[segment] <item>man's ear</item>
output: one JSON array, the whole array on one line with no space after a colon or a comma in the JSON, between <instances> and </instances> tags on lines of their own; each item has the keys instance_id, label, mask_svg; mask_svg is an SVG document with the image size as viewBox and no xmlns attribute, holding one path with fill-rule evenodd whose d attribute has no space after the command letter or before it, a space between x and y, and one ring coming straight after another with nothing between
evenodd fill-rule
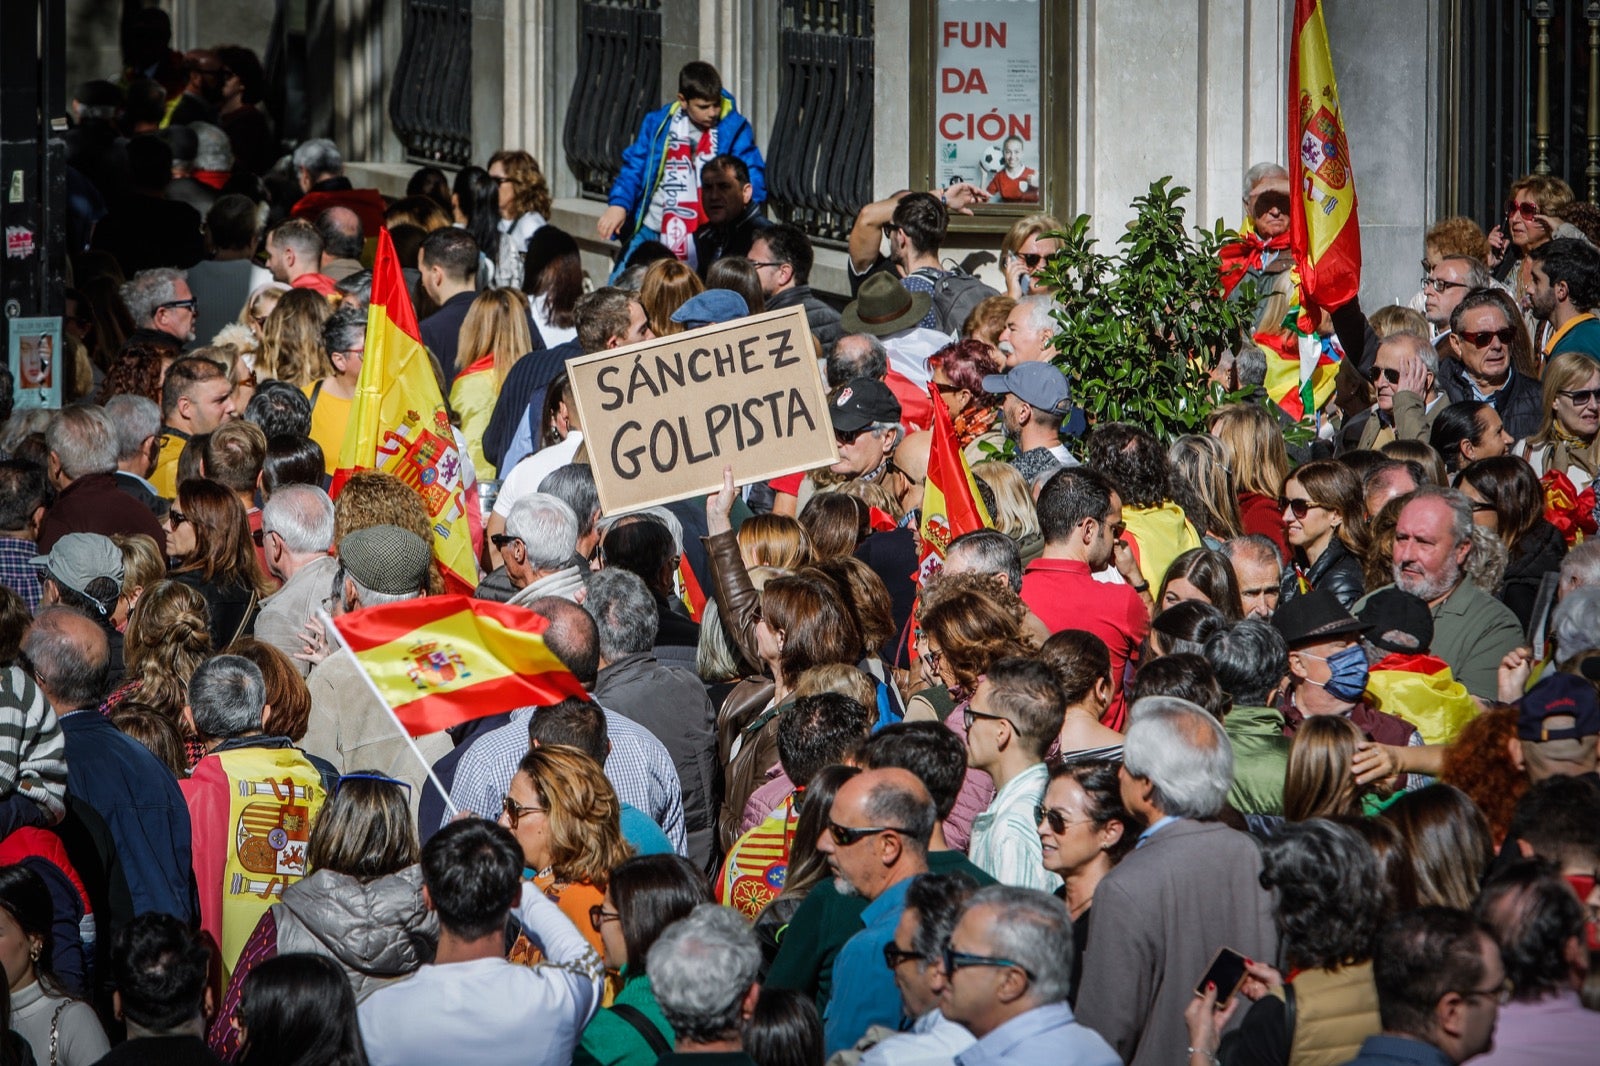
<instances>
[{"instance_id":1,"label":"man's ear","mask_svg":"<svg viewBox=\"0 0 1600 1066\"><path fill-rule=\"evenodd\" d=\"M424 883L421 887L421 895L426 909L431 912L435 910L435 906L428 886Z\"/></svg>"},{"instance_id":2,"label":"man's ear","mask_svg":"<svg viewBox=\"0 0 1600 1066\"><path fill-rule=\"evenodd\" d=\"M198 735L199 733L193 713L192 706L186 703L183 708L181 714L182 721L188 728L190 732Z\"/></svg>"},{"instance_id":3,"label":"man's ear","mask_svg":"<svg viewBox=\"0 0 1600 1066\"><path fill-rule=\"evenodd\" d=\"M263 705L261 720L263 732L267 732L274 712L271 702Z\"/></svg>"},{"instance_id":4,"label":"man's ear","mask_svg":"<svg viewBox=\"0 0 1600 1066\"><path fill-rule=\"evenodd\" d=\"M751 1018L755 1009L760 996L761 987L759 983L753 983L742 998L740 1006L740 1015L742 1020L747 1020Z\"/></svg>"},{"instance_id":5,"label":"man's ear","mask_svg":"<svg viewBox=\"0 0 1600 1066\"><path fill-rule=\"evenodd\" d=\"M1513 736L1507 739L1507 749L1509 758L1513 766L1519 773L1526 772L1526 761L1522 742L1520 738Z\"/></svg>"},{"instance_id":6,"label":"man's ear","mask_svg":"<svg viewBox=\"0 0 1600 1066\"><path fill-rule=\"evenodd\" d=\"M1515 838L1515 842L1520 856L1524 859L1531 859L1536 857L1534 848L1532 844L1526 840L1521 838Z\"/></svg>"}]
</instances>

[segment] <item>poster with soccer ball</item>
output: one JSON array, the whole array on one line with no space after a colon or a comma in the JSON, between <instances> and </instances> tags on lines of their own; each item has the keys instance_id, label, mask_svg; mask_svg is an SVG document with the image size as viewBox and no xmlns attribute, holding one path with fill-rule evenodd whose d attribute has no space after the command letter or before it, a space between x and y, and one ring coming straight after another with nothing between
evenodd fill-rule
<instances>
[{"instance_id":1,"label":"poster with soccer ball","mask_svg":"<svg viewBox=\"0 0 1600 1066\"><path fill-rule=\"evenodd\" d=\"M939 0L936 29L935 162L937 183L942 187L966 181L988 191L992 203L1037 204L1041 199L1041 138L1043 134L1040 86L1041 17L1039 0Z\"/></svg>"}]
</instances>

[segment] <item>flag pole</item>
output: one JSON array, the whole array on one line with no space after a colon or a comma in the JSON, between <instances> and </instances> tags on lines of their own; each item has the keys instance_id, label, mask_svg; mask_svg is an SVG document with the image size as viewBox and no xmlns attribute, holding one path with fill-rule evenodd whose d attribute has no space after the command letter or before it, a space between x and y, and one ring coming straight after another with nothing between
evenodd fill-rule
<instances>
[{"instance_id":1,"label":"flag pole","mask_svg":"<svg viewBox=\"0 0 1600 1066\"><path fill-rule=\"evenodd\" d=\"M358 675L362 678L371 694L383 708L415 757L423 768L428 779L442 796L449 818L454 819L460 812L451 800L449 790L445 788L428 761L417 746L413 737L400 721L394 710L382 696L372 678L357 658L356 663ZM328 632L338 635L341 642L341 650L345 649L343 636L325 609L319 609L318 614L321 623Z\"/></svg>"}]
</instances>

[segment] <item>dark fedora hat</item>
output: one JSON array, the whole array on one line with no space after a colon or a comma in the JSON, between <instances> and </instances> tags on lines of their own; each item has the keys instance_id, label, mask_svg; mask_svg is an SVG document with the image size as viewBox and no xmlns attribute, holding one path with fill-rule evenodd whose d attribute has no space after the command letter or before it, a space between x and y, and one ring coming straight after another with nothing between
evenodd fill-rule
<instances>
[{"instance_id":1,"label":"dark fedora hat","mask_svg":"<svg viewBox=\"0 0 1600 1066\"><path fill-rule=\"evenodd\" d=\"M883 271L871 275L861 284L856 299L846 306L841 316L842 327L849 333L866 333L881 337L913 327L927 315L932 303L932 294L910 291L891 272Z\"/></svg>"}]
</instances>

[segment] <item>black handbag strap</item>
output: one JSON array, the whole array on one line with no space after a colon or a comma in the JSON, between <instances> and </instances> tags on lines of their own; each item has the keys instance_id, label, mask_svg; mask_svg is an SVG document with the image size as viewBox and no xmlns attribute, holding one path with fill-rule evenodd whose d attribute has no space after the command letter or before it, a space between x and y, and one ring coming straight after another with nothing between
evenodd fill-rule
<instances>
[{"instance_id":1,"label":"black handbag strap","mask_svg":"<svg viewBox=\"0 0 1600 1066\"><path fill-rule=\"evenodd\" d=\"M658 1056L672 1052L672 1046L662 1035L657 1027L638 1008L625 1004L614 1004L610 1009L618 1017L634 1028Z\"/></svg>"}]
</instances>

